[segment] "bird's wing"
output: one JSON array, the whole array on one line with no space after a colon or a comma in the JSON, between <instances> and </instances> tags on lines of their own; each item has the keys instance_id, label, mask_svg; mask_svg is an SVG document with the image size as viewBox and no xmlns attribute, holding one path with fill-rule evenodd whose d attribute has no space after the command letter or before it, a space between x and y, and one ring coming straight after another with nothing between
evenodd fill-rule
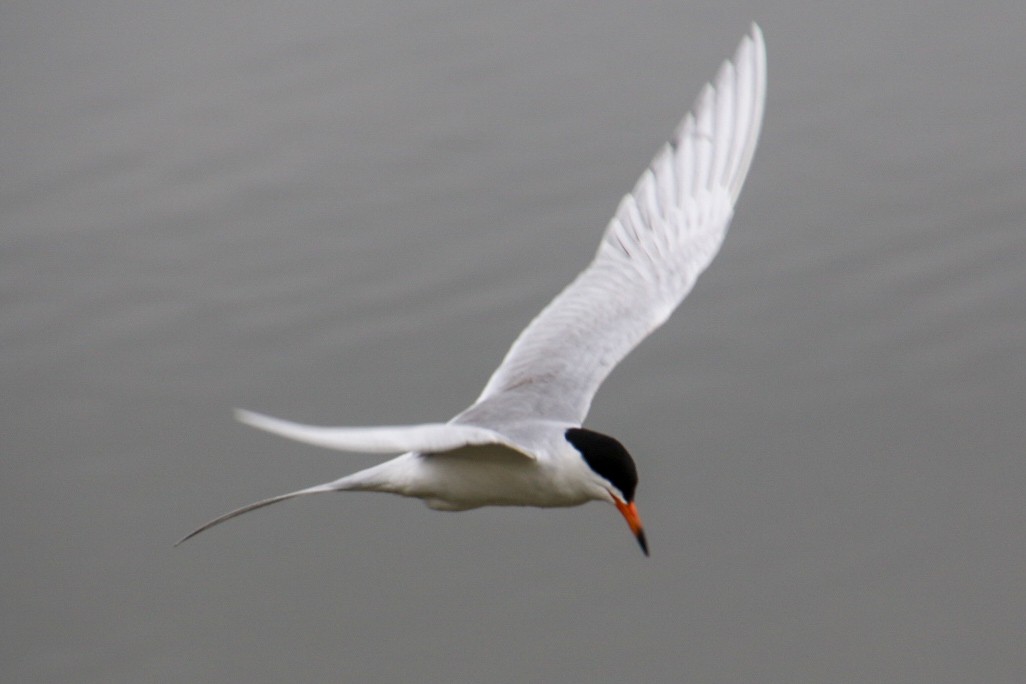
<instances>
[{"instance_id":1,"label":"bird's wing","mask_svg":"<svg viewBox=\"0 0 1026 684\"><path fill-rule=\"evenodd\" d=\"M455 423L498 427L534 417L580 425L599 386L615 365L672 313L716 254L723 239L755 149L761 125L765 93L765 48L760 30L754 23L732 59L722 65L714 82L706 85L671 141L656 156L631 193L623 198L591 264L522 331L474 405L455 418Z\"/></svg>"},{"instance_id":2,"label":"bird's wing","mask_svg":"<svg viewBox=\"0 0 1026 684\"><path fill-rule=\"evenodd\" d=\"M472 445L498 444L510 447L530 458L535 457L523 451L503 435L484 427L450 424L427 424L406 426L356 427L323 427L300 424L244 410L236 410L237 419L246 424L284 437L322 447L339 450L375 453L398 453L412 451L426 453L444 452Z\"/></svg>"},{"instance_id":3,"label":"bird's wing","mask_svg":"<svg viewBox=\"0 0 1026 684\"><path fill-rule=\"evenodd\" d=\"M288 438L326 448L377 453L416 452L427 454L447 452L475 445L501 445L532 460L537 458L515 444L508 438L487 428L463 425L443 424L430 424L407 426L369 427L322 427L299 424L244 410L236 410L236 416L241 422ZM176 542L176 546L212 527L235 517L266 506L303 495L331 492L352 488L369 469L337 480L255 502L226 513L206 523Z\"/></svg>"}]
</instances>

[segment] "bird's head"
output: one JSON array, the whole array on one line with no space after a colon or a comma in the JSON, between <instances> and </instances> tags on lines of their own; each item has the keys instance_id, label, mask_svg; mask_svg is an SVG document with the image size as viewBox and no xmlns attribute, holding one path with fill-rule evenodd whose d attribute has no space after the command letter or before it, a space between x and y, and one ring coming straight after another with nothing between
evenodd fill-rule
<instances>
[{"instance_id":1,"label":"bird's head","mask_svg":"<svg viewBox=\"0 0 1026 684\"><path fill-rule=\"evenodd\" d=\"M580 454L584 462L596 478L596 483L607 496L601 497L614 504L625 519L645 555L649 555L645 533L634 500L638 477L635 463L626 448L616 439L597 432L581 428L569 428L565 434L565 438Z\"/></svg>"}]
</instances>

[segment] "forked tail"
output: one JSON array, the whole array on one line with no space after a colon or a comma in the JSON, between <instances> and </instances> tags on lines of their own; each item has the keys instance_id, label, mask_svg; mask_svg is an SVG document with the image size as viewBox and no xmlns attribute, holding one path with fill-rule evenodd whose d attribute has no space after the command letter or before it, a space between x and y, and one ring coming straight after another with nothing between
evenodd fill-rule
<instances>
[{"instance_id":1,"label":"forked tail","mask_svg":"<svg viewBox=\"0 0 1026 684\"><path fill-rule=\"evenodd\" d=\"M277 496L252 503L222 515L206 523L178 541L173 545L176 547L193 537L206 530L230 519L257 509L292 498L303 495L327 492L340 491L336 483L326 483L301 490Z\"/></svg>"}]
</instances>

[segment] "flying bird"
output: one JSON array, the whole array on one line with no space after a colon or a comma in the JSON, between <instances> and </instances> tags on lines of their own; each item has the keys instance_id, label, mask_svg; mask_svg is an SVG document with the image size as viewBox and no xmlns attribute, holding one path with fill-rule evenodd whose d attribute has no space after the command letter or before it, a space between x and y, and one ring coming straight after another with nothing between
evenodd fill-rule
<instances>
[{"instance_id":1,"label":"flying bird","mask_svg":"<svg viewBox=\"0 0 1026 684\"><path fill-rule=\"evenodd\" d=\"M239 421L293 440L342 451L401 454L390 460L336 480L253 503L216 518L184 537L180 542L238 515L298 496L339 491L383 492L422 499L433 510L459 511L486 506L568 507L601 500L617 507L646 556L649 550L635 500L638 477L635 462L625 447L613 437L582 427L595 393L610 371L642 340L668 319L719 250L755 151L764 109L766 69L765 49L760 29L754 23L731 59L723 63L714 81L706 85L669 143L662 147L630 193L622 199L591 263L520 334L474 403L446 423L373 427L323 427L303 425L239 409Z\"/></svg>"}]
</instances>

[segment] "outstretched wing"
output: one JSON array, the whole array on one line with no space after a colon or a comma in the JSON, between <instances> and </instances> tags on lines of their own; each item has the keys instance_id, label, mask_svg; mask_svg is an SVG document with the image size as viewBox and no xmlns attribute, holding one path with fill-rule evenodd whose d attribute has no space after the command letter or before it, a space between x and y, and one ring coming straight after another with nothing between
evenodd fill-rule
<instances>
[{"instance_id":1,"label":"outstretched wing","mask_svg":"<svg viewBox=\"0 0 1026 684\"><path fill-rule=\"evenodd\" d=\"M503 445L529 459L537 458L512 443L508 438L487 428L452 424L434 424L358 428L340 427L322 427L299 424L244 410L236 410L236 416L241 422L288 438L326 448L377 453L418 452L427 454L451 451L474 445ZM229 512L206 523L176 542L176 546L212 527L242 514L299 496L360 488L364 476L397 461L397 459L337 480L255 502Z\"/></svg>"},{"instance_id":2,"label":"outstretched wing","mask_svg":"<svg viewBox=\"0 0 1026 684\"><path fill-rule=\"evenodd\" d=\"M584 420L595 392L614 366L672 313L716 254L723 239L755 149L761 125L765 93L765 49L760 29L754 23L732 59L723 64L714 82L705 87L671 141L657 155L631 193L624 197L607 229L593 262L523 330L475 403L453 422L501 427L532 416L578 425Z\"/></svg>"},{"instance_id":3,"label":"outstretched wing","mask_svg":"<svg viewBox=\"0 0 1026 684\"><path fill-rule=\"evenodd\" d=\"M358 427L323 427L300 424L244 410L236 410L237 419L246 424L294 440L330 449L374 453L399 453L411 451L426 453L445 452L472 445L498 444L508 446L530 458L535 457L522 451L501 434L487 428L466 425L444 424L428 424L404 426Z\"/></svg>"}]
</instances>

